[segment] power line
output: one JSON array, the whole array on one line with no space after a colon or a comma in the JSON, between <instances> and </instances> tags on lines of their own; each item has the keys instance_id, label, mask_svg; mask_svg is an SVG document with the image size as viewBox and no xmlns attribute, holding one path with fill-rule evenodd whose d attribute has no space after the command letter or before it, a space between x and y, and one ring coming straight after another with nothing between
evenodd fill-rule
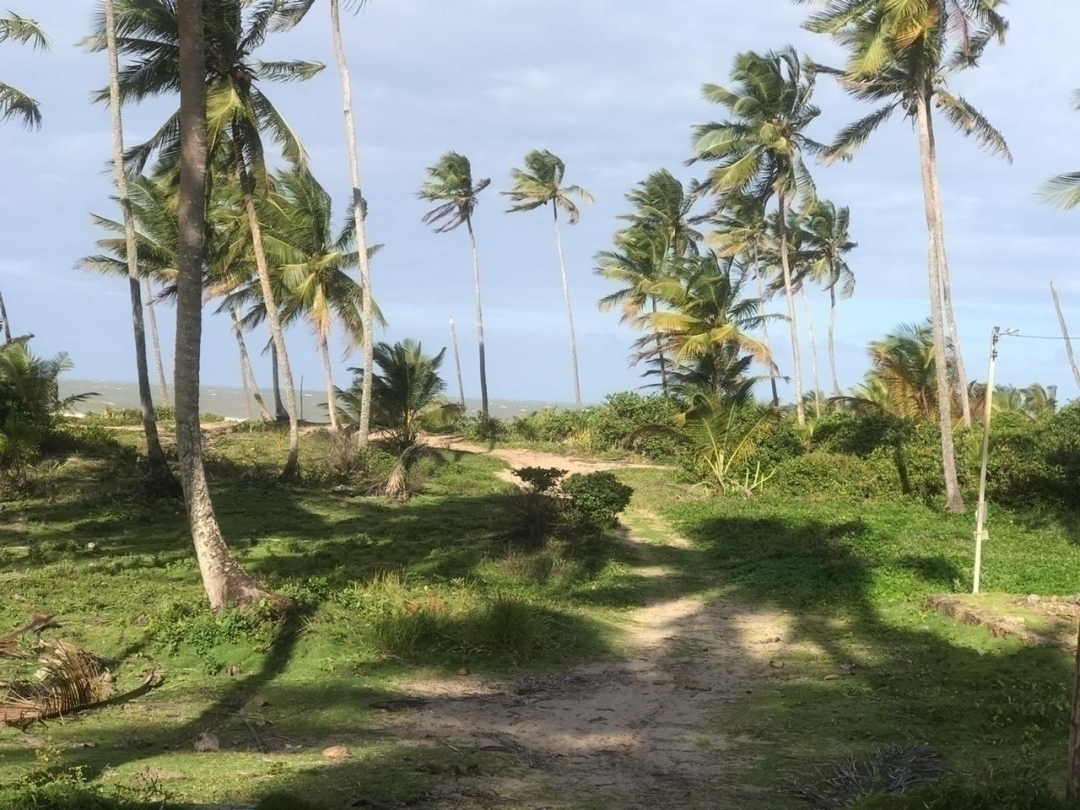
<instances>
[{"instance_id":1,"label":"power line","mask_svg":"<svg viewBox=\"0 0 1080 810\"><path fill-rule=\"evenodd\" d=\"M1002 335L1002 337L1007 337L1015 339L1047 340L1064 342L1067 339L1062 336L1049 336L1037 335L1015 334L1013 335Z\"/></svg>"}]
</instances>

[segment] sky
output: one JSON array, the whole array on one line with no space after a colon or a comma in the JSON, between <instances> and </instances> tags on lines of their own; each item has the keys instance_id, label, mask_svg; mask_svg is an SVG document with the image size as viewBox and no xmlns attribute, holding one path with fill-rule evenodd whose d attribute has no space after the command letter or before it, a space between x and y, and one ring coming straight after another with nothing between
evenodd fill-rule
<instances>
[{"instance_id":1,"label":"sky","mask_svg":"<svg viewBox=\"0 0 1080 810\"><path fill-rule=\"evenodd\" d=\"M492 398L567 402L573 399L568 328L550 217L544 211L505 214L509 172L531 149L549 149L565 159L566 181L586 187L596 199L563 234L579 343L583 397L587 402L642 384L628 357L635 333L595 304L614 287L593 273L595 253L610 247L628 189L665 166L687 182L704 169L686 166L692 126L723 115L700 96L702 83L726 84L736 53L793 46L821 63L840 64L842 55L828 39L800 30L807 10L786 0L682 0L677 6L633 0L374 0L342 20L355 91L370 241L386 245L373 264L373 292L390 325L379 340L420 339L432 351L450 345L449 316L457 320L467 395L478 394L473 284L465 231L437 235L420 223L426 205L415 197L426 167L451 148L470 157L475 176L492 178L474 219L482 266L489 388ZM969 377L984 377L991 327L1017 327L1026 335L1059 335L1048 286L1052 280L1080 333L1080 280L1074 262L1080 243L1080 215L1042 207L1035 193L1048 176L1080 169L1080 116L1072 108L1072 90L1080 85L1080 53L1070 42L1080 23L1080 4L1027 2L1005 7L1012 27L1005 47L991 47L979 69L956 78L952 86L984 112L1006 136L1016 160L1010 165L940 124L939 144L947 239L956 310ZM0 124L0 284L15 334L32 332L38 354L70 353L76 378L125 381L135 379L127 282L74 269L99 237L88 213L117 216L106 162L111 152L108 108L90 103L90 93L107 83L106 57L81 50L96 2L9 0L11 11L40 19L53 41L44 55L8 42L0 46L0 77L41 101L45 123L38 133ZM859 383L867 367L866 344L899 324L927 317L926 236L916 139L908 122L896 117L848 165L811 167L821 196L850 208L856 295L839 306L836 356L843 387ZM328 68L309 82L263 88L305 142L315 174L332 195L341 220L349 191L340 90L331 48L327 4L319 3L298 29L272 36L259 56L322 61ZM1007 384L1058 384L1062 400L1078 396L1061 341L1005 338L997 378ZM226 320L206 309L202 377L207 385L240 385L236 349ZM823 112L808 134L826 142L845 124L869 111L822 77L815 98ZM310 390L323 382L312 334L300 325L288 333L294 376ZM124 109L127 143L145 139L178 103L172 98ZM829 388L826 355L827 294L816 292L813 303L822 388ZM337 341L335 381L343 386L360 360ZM161 306L159 320L170 378L174 321L169 306ZM774 326L774 353L783 372L791 368L785 324ZM812 388L812 363L804 319L802 335L806 389ZM255 370L265 389L270 381L265 355ZM256 356L268 337L257 332L249 341Z\"/></svg>"}]
</instances>

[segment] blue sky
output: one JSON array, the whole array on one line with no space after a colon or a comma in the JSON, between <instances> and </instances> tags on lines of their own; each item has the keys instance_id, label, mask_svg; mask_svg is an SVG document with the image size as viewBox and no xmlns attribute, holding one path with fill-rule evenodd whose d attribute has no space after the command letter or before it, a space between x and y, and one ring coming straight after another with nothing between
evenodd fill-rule
<instances>
[{"instance_id":1,"label":"blue sky","mask_svg":"<svg viewBox=\"0 0 1080 810\"><path fill-rule=\"evenodd\" d=\"M391 325L382 338L414 337L433 349L449 344L448 316L458 320L468 394L477 394L472 282L466 234L434 234L419 223L426 207L414 197L427 167L449 148L470 156L477 176L492 177L475 220L482 261L491 396L498 398L572 400L568 337L550 218L541 213L503 214L509 172L531 148L550 148L567 162L567 181L589 189L597 200L564 235L581 350L582 388L587 401L641 383L627 360L634 333L595 305L612 287L592 273L594 253L610 246L627 189L661 166L688 180L699 168L685 168L692 126L721 114L699 97L702 82L726 83L735 53L791 45L825 63L841 61L831 42L799 30L806 9L781 0L740 3L738 13L708 0L683 0L674 14L670 6L638 0L372 0L362 13L344 18L361 132L361 155L371 239L387 246L374 262L374 292ZM1071 91L1080 85L1080 55L1067 39L1080 27L1080 6L1019 3L1005 7L1013 25L1007 46L990 50L982 67L954 84L1005 133L1016 159L1010 166L949 131L940 131L941 168L954 296L970 376L983 376L991 326L1016 326L1032 336L1058 334L1048 287L1054 280L1080 334L1080 280L1075 272L1080 216L1040 207L1034 192L1051 174L1080 169L1080 116L1071 109ZM106 57L77 49L96 4L79 0L50 3L11 0L12 11L41 19L54 41L45 55L6 43L0 47L0 77L42 101L45 127L31 134L10 123L0 127L0 283L16 333L33 332L39 353L70 352L79 378L129 380L135 376L126 283L72 269L98 238L87 213L111 215L108 111L89 103L90 92L106 83ZM852 209L852 234L860 246L849 259L858 281L855 297L841 305L838 328L839 375L845 388L861 380L866 343L897 324L926 316L925 229L915 138L908 123L894 119L849 165L813 169L821 195ZM308 83L267 88L308 147L315 173L341 206L348 192L340 98L324 3L300 27L267 43L266 57L323 60L328 69ZM1058 384L1066 399L1077 395L1060 341L1011 341L1003 347L998 376L1005 382ZM209 384L238 385L237 359L226 321L206 313L203 378ZM828 141L839 127L867 111L823 78L817 99L824 112L810 134ZM322 378L310 333L298 327L289 334L294 373L313 388ZM148 135L176 103L172 99L125 110L128 143ZM817 295L814 310L825 386L826 295ZM159 315L167 354L171 355L173 320L167 306ZM774 348L782 369L791 367L783 339ZM356 357L336 363L340 385ZM268 363L262 358L256 373L268 385Z\"/></svg>"}]
</instances>

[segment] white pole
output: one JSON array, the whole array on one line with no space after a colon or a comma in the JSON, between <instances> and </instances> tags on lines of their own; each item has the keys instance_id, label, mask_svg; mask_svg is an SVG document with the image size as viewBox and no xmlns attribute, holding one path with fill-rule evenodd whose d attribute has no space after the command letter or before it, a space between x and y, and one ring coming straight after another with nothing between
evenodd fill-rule
<instances>
[{"instance_id":1,"label":"white pole","mask_svg":"<svg viewBox=\"0 0 1080 810\"><path fill-rule=\"evenodd\" d=\"M989 442L993 402L995 370L1000 334L1000 328L996 326L992 329L986 391L985 395L984 430L981 457L980 479L975 532L975 554L973 584L973 593L978 594L980 590L983 542L989 538L986 529L986 488Z\"/></svg>"}]
</instances>

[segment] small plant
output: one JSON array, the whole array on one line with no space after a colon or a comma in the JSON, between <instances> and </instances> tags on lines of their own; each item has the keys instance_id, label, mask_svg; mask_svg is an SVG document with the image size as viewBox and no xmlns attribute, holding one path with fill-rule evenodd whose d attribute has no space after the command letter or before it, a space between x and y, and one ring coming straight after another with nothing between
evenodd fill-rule
<instances>
[{"instance_id":1,"label":"small plant","mask_svg":"<svg viewBox=\"0 0 1080 810\"><path fill-rule=\"evenodd\" d=\"M631 487L620 482L613 473L603 471L586 474L575 474L568 477L562 484L562 491L569 496L571 510L578 519L601 530L613 528L617 525L617 516L629 505L633 492Z\"/></svg>"},{"instance_id":2,"label":"small plant","mask_svg":"<svg viewBox=\"0 0 1080 810\"><path fill-rule=\"evenodd\" d=\"M556 468L527 467L513 470L512 474L518 478L534 492L542 494L548 492L558 486L561 479L566 475L567 471Z\"/></svg>"},{"instance_id":3,"label":"small plant","mask_svg":"<svg viewBox=\"0 0 1080 810\"><path fill-rule=\"evenodd\" d=\"M905 794L921 784L940 775L944 771L939 755L927 746L893 746L883 747L864 759L847 757L819 774L819 779L812 783L795 785L795 793L818 807L834 810L857 807L865 797Z\"/></svg>"}]
</instances>

